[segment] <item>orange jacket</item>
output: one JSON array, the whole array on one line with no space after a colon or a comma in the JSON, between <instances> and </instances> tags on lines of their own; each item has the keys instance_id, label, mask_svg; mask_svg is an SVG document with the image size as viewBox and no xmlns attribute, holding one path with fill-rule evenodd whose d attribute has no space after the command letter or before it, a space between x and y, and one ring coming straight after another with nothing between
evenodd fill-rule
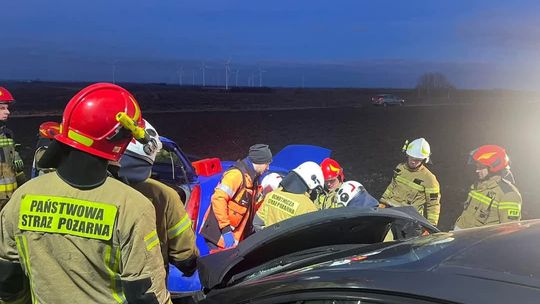
<instances>
[{"instance_id":1,"label":"orange jacket","mask_svg":"<svg viewBox=\"0 0 540 304\"><path fill-rule=\"evenodd\" d=\"M229 231L233 232L234 237L237 242L241 241L252 233L252 218L255 206L258 188L256 184L257 176L252 164L247 160L243 160L238 162L225 172L220 182L215 189L214 193L211 198L211 207L207 211L201 233L207 241L211 242L222 248L224 247L222 234Z\"/></svg>"}]
</instances>

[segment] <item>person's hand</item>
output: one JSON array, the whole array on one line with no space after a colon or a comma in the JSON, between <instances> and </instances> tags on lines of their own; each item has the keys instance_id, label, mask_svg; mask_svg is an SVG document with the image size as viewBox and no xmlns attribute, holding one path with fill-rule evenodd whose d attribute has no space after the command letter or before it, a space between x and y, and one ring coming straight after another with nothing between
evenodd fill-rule
<instances>
[{"instance_id":1,"label":"person's hand","mask_svg":"<svg viewBox=\"0 0 540 304\"><path fill-rule=\"evenodd\" d=\"M24 164L22 160L23 159L18 158L14 160L14 167L15 171L19 172L24 170Z\"/></svg>"},{"instance_id":2,"label":"person's hand","mask_svg":"<svg viewBox=\"0 0 540 304\"><path fill-rule=\"evenodd\" d=\"M232 232L227 232L222 235L224 242L224 248L230 248L236 245L236 241Z\"/></svg>"}]
</instances>

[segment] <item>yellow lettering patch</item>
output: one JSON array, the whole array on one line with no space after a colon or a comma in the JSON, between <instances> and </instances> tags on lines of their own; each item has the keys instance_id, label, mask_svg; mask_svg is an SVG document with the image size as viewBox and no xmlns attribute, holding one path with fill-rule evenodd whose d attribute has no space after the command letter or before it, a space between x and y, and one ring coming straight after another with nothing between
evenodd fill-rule
<instances>
[{"instance_id":1,"label":"yellow lettering patch","mask_svg":"<svg viewBox=\"0 0 540 304\"><path fill-rule=\"evenodd\" d=\"M296 213L299 206L299 204L287 198L278 195L274 193L268 200L267 204L268 203L272 206L281 210L289 215L294 216Z\"/></svg>"},{"instance_id":2,"label":"yellow lettering patch","mask_svg":"<svg viewBox=\"0 0 540 304\"><path fill-rule=\"evenodd\" d=\"M511 217L519 217L520 215L520 210L516 209L509 209L508 212L508 216Z\"/></svg>"},{"instance_id":3,"label":"yellow lettering patch","mask_svg":"<svg viewBox=\"0 0 540 304\"><path fill-rule=\"evenodd\" d=\"M106 240L110 240L112 236L117 210L116 206L102 203L88 201L62 197L33 195L25 195L22 199L20 209L19 221L18 226L20 230L65 234L94 239Z\"/></svg>"}]
</instances>

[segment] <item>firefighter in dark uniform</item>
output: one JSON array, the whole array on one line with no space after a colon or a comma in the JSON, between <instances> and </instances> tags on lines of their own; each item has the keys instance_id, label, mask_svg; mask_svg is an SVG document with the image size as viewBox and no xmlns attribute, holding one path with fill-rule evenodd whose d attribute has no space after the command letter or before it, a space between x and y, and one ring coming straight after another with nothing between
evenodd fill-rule
<instances>
[{"instance_id":1,"label":"firefighter in dark uniform","mask_svg":"<svg viewBox=\"0 0 540 304\"><path fill-rule=\"evenodd\" d=\"M329 158L325 158L321 163L320 166L322 170L325 181L324 187L322 192L315 201L318 209L324 209L335 208L340 207L337 202L336 192L340 188L344 181L344 176L343 169L339 163L333 159Z\"/></svg>"},{"instance_id":2,"label":"firefighter in dark uniform","mask_svg":"<svg viewBox=\"0 0 540 304\"><path fill-rule=\"evenodd\" d=\"M145 120L145 128L148 138L148 142L144 144L137 141L130 143L120 161L120 167L118 171L118 176L144 195L153 203L156 212L157 230L164 262L164 267L168 274L169 262L174 265L187 276L191 276L196 271L196 262L199 252L195 243L195 236L192 226L192 222L187 214L179 194L172 188L150 177L153 165L157 154L162 149L162 143L157 132L153 126Z\"/></svg>"},{"instance_id":3,"label":"firefighter in dark uniform","mask_svg":"<svg viewBox=\"0 0 540 304\"><path fill-rule=\"evenodd\" d=\"M139 105L129 92L118 86L106 83L100 83L86 87L72 98L65 108L60 132L40 160L41 167L52 167L58 170L32 179L17 189L0 214L0 302L23 301L24 282L29 282L29 290L33 303L171 303L170 295L165 286L165 274L156 228L155 211L150 201L139 192L115 179L107 176L108 161L117 161L133 137L144 138L145 131L139 127L143 122Z\"/></svg>"},{"instance_id":4,"label":"firefighter in dark uniform","mask_svg":"<svg viewBox=\"0 0 540 304\"><path fill-rule=\"evenodd\" d=\"M0 175L0 211L8 201L16 188L26 181L24 173L24 166L23 162L15 148L15 144L12 131L6 127L5 123L10 115L9 106L14 103L14 99L11 93L3 87L0 87Z\"/></svg>"},{"instance_id":5,"label":"firefighter in dark uniform","mask_svg":"<svg viewBox=\"0 0 540 304\"><path fill-rule=\"evenodd\" d=\"M429 143L423 138L419 138L409 143L406 142L403 150L407 156L407 162L398 164L394 171L394 175L391 182L380 199L381 207L389 207L414 206L420 214L430 221L434 225L438 224L440 212L440 187L436 177L425 165L429 160L431 153Z\"/></svg>"},{"instance_id":6,"label":"firefighter in dark uniform","mask_svg":"<svg viewBox=\"0 0 540 304\"><path fill-rule=\"evenodd\" d=\"M250 147L248 155L245 159L236 162L232 167L225 171L211 198L211 206L206 213L201 231L211 252L233 247L253 232L252 224L257 202L256 201L259 196L258 177L267 171L272 160L272 154L268 146L264 144L257 144Z\"/></svg>"},{"instance_id":7,"label":"firefighter in dark uniform","mask_svg":"<svg viewBox=\"0 0 540 304\"><path fill-rule=\"evenodd\" d=\"M455 223L454 230L477 227L514 221L519 221L521 218L521 212L522 198L517 188L514 184L514 179L510 170L508 156L504 148L494 145L485 145L476 149L471 152L471 160L476 166L476 172L478 175L478 181L471 186L469 194L464 206L464 211Z\"/></svg>"},{"instance_id":8,"label":"firefighter in dark uniform","mask_svg":"<svg viewBox=\"0 0 540 304\"><path fill-rule=\"evenodd\" d=\"M307 213L317 211L317 207L311 198L311 193L316 198L322 189L324 183L324 179L322 171L319 165L313 162L307 161L294 169L280 182L280 187L266 195L265 199L258 210L254 219L254 226L256 231L259 231L266 227L290 218Z\"/></svg>"}]
</instances>

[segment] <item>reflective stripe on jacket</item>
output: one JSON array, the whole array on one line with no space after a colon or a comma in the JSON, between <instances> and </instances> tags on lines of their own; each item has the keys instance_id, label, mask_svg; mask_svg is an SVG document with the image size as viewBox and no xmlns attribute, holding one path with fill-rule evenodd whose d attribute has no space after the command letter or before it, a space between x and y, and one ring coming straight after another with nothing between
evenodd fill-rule
<instances>
[{"instance_id":1,"label":"reflective stripe on jacket","mask_svg":"<svg viewBox=\"0 0 540 304\"><path fill-rule=\"evenodd\" d=\"M178 193L170 187L156 180L150 178L140 183L130 185L140 192L151 201L155 208L157 232L160 241L165 270L168 271L168 265L170 261L173 264L180 270L184 272L190 272L195 269L184 269L187 267L186 262L200 255L195 243L195 235L192 228L192 223L185 210L184 206Z\"/></svg>"},{"instance_id":2,"label":"reflective stripe on jacket","mask_svg":"<svg viewBox=\"0 0 540 304\"><path fill-rule=\"evenodd\" d=\"M14 163L15 159L21 159L15 149L15 143L12 137L13 137L12 131L4 126L0 128L0 200L8 200L17 187L17 176L18 172L14 169ZM20 175L25 175L21 170ZM24 178L22 178L21 183L24 182Z\"/></svg>"},{"instance_id":3,"label":"reflective stripe on jacket","mask_svg":"<svg viewBox=\"0 0 540 304\"><path fill-rule=\"evenodd\" d=\"M341 206L337 204L337 190L339 189L339 185L335 190L321 193L314 202L319 210L342 207Z\"/></svg>"},{"instance_id":4,"label":"reflective stripe on jacket","mask_svg":"<svg viewBox=\"0 0 540 304\"><path fill-rule=\"evenodd\" d=\"M15 264L20 265L29 280L33 303L125 303L139 299L143 296L156 303L170 303L170 295L165 286L165 273L156 230L155 212L151 203L141 193L118 181L108 177L102 185L89 190L79 190L63 182L56 173L49 173L29 181L16 190L11 199L0 213L2 228L0 235L0 262L0 273L5 273L3 268ZM3 287L7 282L0 282Z\"/></svg>"},{"instance_id":5,"label":"reflective stripe on jacket","mask_svg":"<svg viewBox=\"0 0 540 304\"><path fill-rule=\"evenodd\" d=\"M261 220L263 224L262 226L269 226L279 222L299 215L318 210L315 204L312 202L307 194L296 194L283 191L282 188L278 188L267 195L263 203L257 213L257 217Z\"/></svg>"},{"instance_id":6,"label":"reflective stripe on jacket","mask_svg":"<svg viewBox=\"0 0 540 304\"><path fill-rule=\"evenodd\" d=\"M389 207L408 206L410 205L416 207L417 211L433 224L437 225L439 219L440 209L440 189L439 184L435 176L430 172L426 166L422 165L415 171L410 170L405 163L401 163L394 169L394 177L379 201Z\"/></svg>"},{"instance_id":7,"label":"reflective stripe on jacket","mask_svg":"<svg viewBox=\"0 0 540 304\"><path fill-rule=\"evenodd\" d=\"M502 223L512 221L517 221L521 219L521 212L522 198L517 188L511 182L504 179L501 176L495 175L472 186L465 203L463 212L456 222L456 226L462 229Z\"/></svg>"}]
</instances>

